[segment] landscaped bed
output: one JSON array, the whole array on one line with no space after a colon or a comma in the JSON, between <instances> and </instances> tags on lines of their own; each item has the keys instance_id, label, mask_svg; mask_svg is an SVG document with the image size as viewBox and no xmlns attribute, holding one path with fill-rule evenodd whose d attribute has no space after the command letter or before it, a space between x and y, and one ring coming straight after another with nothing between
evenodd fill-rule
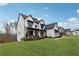
<instances>
[{"instance_id":1,"label":"landscaped bed","mask_svg":"<svg viewBox=\"0 0 79 59\"><path fill-rule=\"evenodd\" d=\"M32 56L63 56L64 54L64 56L79 55L79 37L77 36L64 36L60 38L53 38L55 39L51 38L47 38L38 40L28 41L15 42L5 43L0 44L0 55L13 55L17 56L15 55L29 56L27 55Z\"/></svg>"}]
</instances>

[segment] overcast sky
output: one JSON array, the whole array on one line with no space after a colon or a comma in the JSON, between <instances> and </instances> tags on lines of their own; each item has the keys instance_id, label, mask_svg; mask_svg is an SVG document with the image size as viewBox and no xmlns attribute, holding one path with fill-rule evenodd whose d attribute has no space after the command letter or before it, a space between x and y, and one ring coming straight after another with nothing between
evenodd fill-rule
<instances>
[{"instance_id":1,"label":"overcast sky","mask_svg":"<svg viewBox=\"0 0 79 59\"><path fill-rule=\"evenodd\" d=\"M79 29L79 4L63 4L65 3L61 4L56 4L52 3L51 5L51 3L49 4L43 3L45 4L37 4L39 3L35 4L34 3L32 4L25 3L24 5L24 3L20 4L21 3L15 3L11 4L5 3L6 4L1 3L0 6L0 24L3 23L13 21L17 21L18 17L19 12L20 13L24 13L23 14L27 15L31 14L32 16L37 18L38 19L45 19L43 20L47 23L52 23L57 22L59 26L63 26L65 28L71 28L72 30L75 29ZM2 26L3 25L0 25L0 29Z\"/></svg>"}]
</instances>

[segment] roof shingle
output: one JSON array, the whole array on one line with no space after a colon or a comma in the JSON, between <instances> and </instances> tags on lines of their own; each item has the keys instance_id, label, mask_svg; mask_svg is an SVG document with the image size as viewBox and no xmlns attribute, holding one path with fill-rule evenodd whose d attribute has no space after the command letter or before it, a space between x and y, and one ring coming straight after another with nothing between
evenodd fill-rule
<instances>
[{"instance_id":1,"label":"roof shingle","mask_svg":"<svg viewBox=\"0 0 79 59\"><path fill-rule=\"evenodd\" d=\"M46 25L45 24L45 29L48 30L49 29L53 29L54 27L57 23L57 22L53 23L50 24Z\"/></svg>"}]
</instances>

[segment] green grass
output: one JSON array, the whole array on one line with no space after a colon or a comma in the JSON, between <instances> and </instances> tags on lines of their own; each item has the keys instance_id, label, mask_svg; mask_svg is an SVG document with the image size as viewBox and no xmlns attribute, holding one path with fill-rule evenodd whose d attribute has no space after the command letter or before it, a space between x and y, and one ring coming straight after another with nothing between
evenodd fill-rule
<instances>
[{"instance_id":1,"label":"green grass","mask_svg":"<svg viewBox=\"0 0 79 59\"><path fill-rule=\"evenodd\" d=\"M79 37L78 36L74 36L70 37L72 36L67 37L65 36L61 38L54 38L56 39L48 38L43 39L39 40L29 41L15 42L12 42L8 43L0 44L0 55L2 55L6 56L8 56L6 55L11 56L9 55L14 56L12 55L17 56L79 56Z\"/></svg>"}]
</instances>

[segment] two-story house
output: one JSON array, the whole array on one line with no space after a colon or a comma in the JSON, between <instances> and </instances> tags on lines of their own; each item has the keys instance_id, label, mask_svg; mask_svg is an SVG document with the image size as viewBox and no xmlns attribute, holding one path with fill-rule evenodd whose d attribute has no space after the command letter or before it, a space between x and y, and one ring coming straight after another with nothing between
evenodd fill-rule
<instances>
[{"instance_id":1,"label":"two-story house","mask_svg":"<svg viewBox=\"0 0 79 59\"><path fill-rule=\"evenodd\" d=\"M22 38L26 37L27 38L31 38L44 37L46 32L44 28L45 28L45 24L43 20L39 20L39 21L35 18L30 15L26 16L26 15L20 13L18 17L17 30L17 41L21 41Z\"/></svg>"}]
</instances>

